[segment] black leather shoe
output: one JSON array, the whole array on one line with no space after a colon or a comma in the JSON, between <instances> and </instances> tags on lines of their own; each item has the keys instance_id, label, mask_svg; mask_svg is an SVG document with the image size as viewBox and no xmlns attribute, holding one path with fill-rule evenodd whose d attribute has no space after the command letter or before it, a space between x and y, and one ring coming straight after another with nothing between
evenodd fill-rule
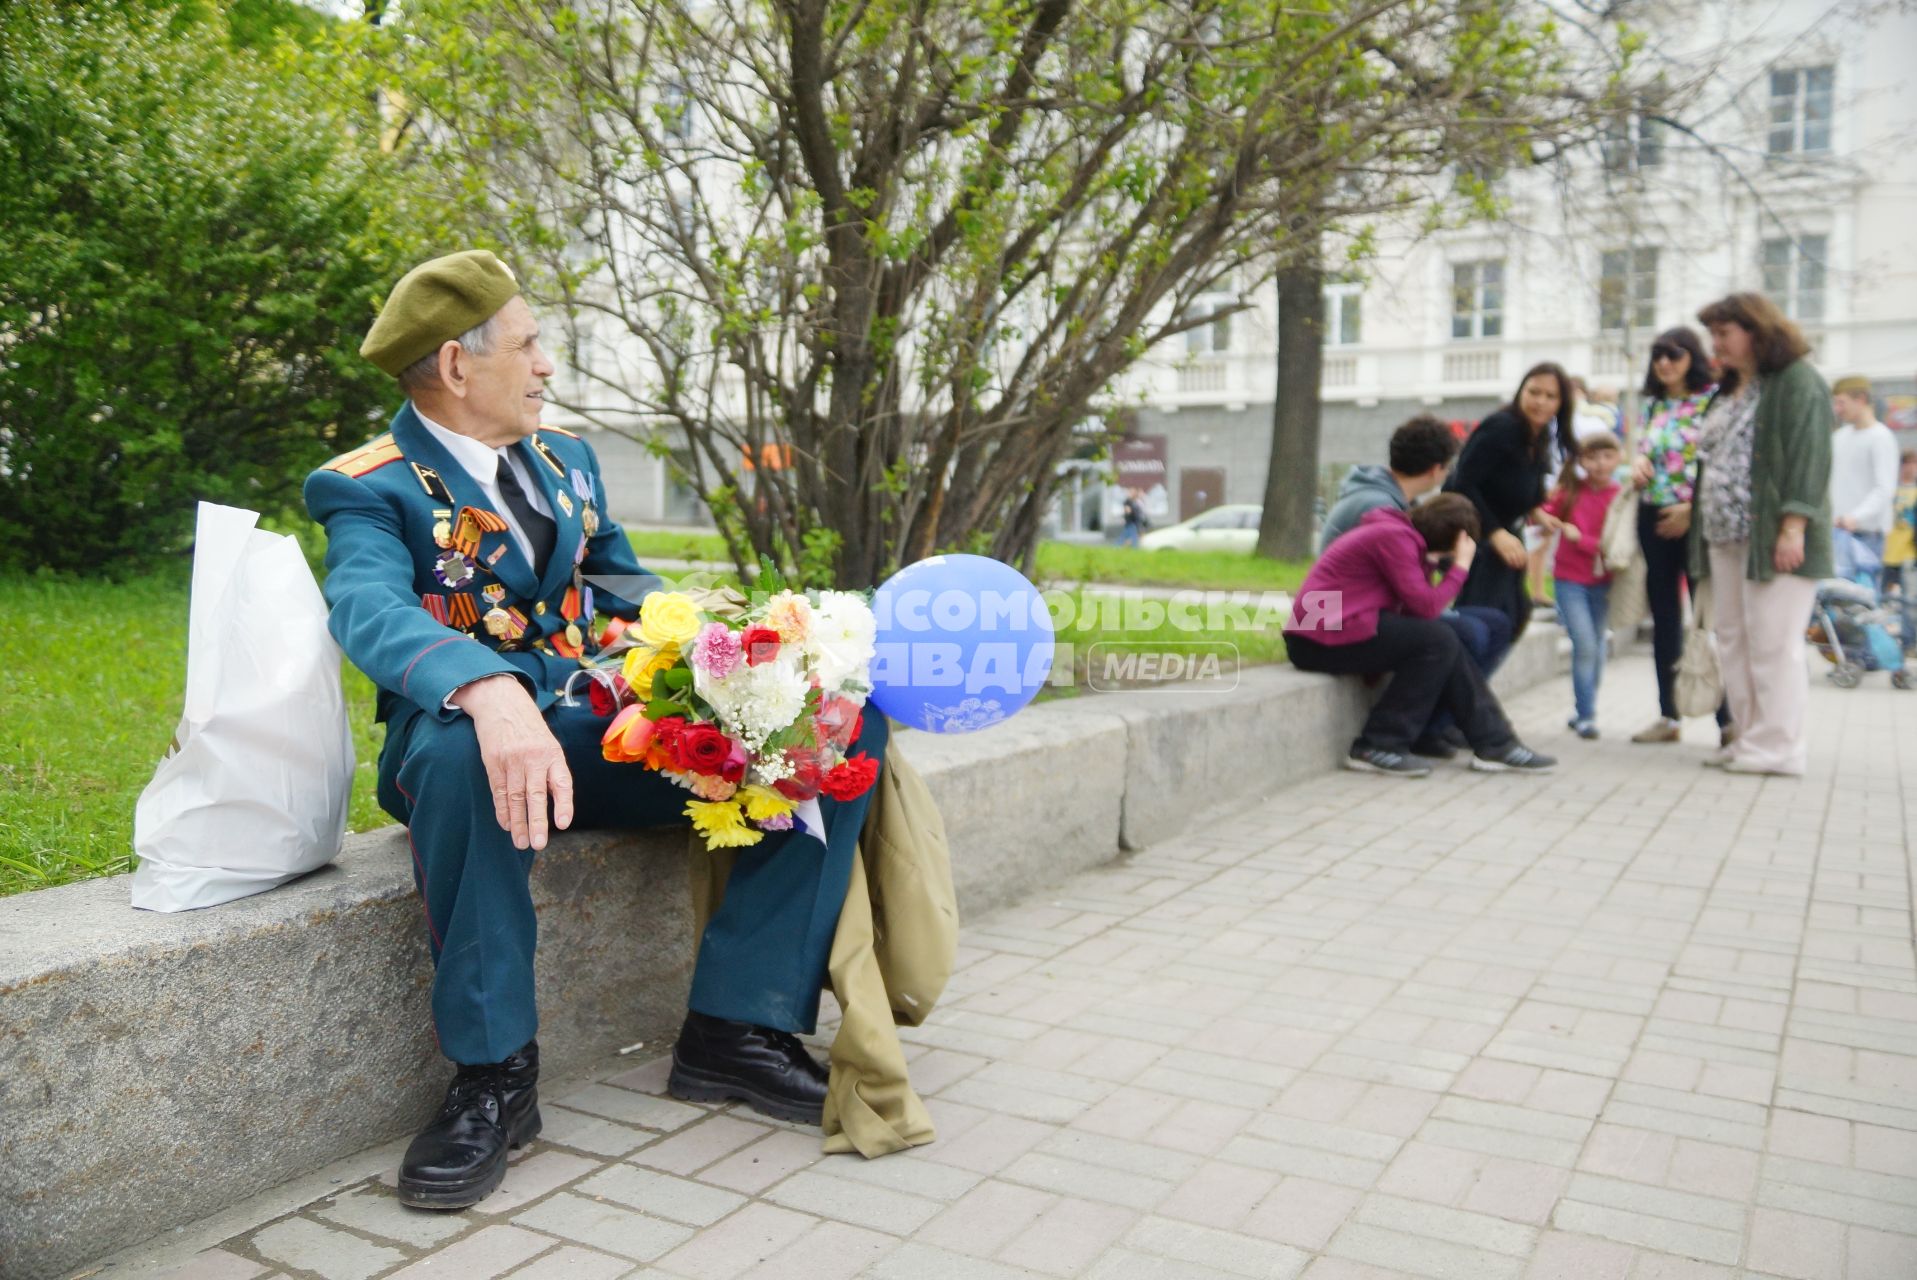
<instances>
[{"instance_id":1,"label":"black leather shoe","mask_svg":"<svg viewBox=\"0 0 1917 1280\"><path fill-rule=\"evenodd\" d=\"M799 1123L820 1124L829 1074L791 1033L689 1012L674 1050L667 1091L673 1096L688 1101L715 1102L738 1100L771 1117Z\"/></svg>"},{"instance_id":2,"label":"black leather shoe","mask_svg":"<svg viewBox=\"0 0 1917 1280\"><path fill-rule=\"evenodd\" d=\"M505 1177L508 1150L529 1143L543 1128L537 1103L538 1049L535 1040L499 1064L461 1065L434 1120L411 1142L401 1165L397 1182L399 1201L414 1208L456 1210L476 1204L498 1187Z\"/></svg>"}]
</instances>

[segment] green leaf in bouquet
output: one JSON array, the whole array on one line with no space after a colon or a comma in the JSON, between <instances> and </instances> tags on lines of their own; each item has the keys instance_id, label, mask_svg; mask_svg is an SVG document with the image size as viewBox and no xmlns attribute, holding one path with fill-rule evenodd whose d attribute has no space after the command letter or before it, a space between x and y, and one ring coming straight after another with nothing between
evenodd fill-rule
<instances>
[{"instance_id":1,"label":"green leaf in bouquet","mask_svg":"<svg viewBox=\"0 0 1917 1280\"><path fill-rule=\"evenodd\" d=\"M788 585L783 574L779 571L771 557L761 553L758 562L758 572L754 581L754 594L760 600L788 589Z\"/></svg>"},{"instance_id":2,"label":"green leaf in bouquet","mask_svg":"<svg viewBox=\"0 0 1917 1280\"><path fill-rule=\"evenodd\" d=\"M773 753L804 744L809 736L800 726L807 723L803 720L775 731L767 737L764 748L766 753Z\"/></svg>"},{"instance_id":3,"label":"green leaf in bouquet","mask_svg":"<svg viewBox=\"0 0 1917 1280\"><path fill-rule=\"evenodd\" d=\"M689 709L683 705L668 698L655 697L646 703L644 715L649 720L656 722L661 719L671 716L691 717Z\"/></svg>"},{"instance_id":4,"label":"green leaf in bouquet","mask_svg":"<svg viewBox=\"0 0 1917 1280\"><path fill-rule=\"evenodd\" d=\"M654 678L654 688L663 690L669 693L681 692L691 686L694 674L686 667L676 666L657 673Z\"/></svg>"}]
</instances>

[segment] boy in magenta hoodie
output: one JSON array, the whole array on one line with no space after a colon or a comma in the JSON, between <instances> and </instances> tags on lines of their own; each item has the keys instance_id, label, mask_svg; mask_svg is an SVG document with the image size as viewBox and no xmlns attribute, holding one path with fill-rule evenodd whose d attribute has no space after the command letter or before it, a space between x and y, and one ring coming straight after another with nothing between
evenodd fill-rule
<instances>
[{"instance_id":1,"label":"boy in magenta hoodie","mask_svg":"<svg viewBox=\"0 0 1917 1280\"><path fill-rule=\"evenodd\" d=\"M1488 771L1547 771L1556 761L1528 749L1517 740L1494 695L1466 655L1453 629L1435 620L1460 590L1476 553L1477 515L1468 498L1442 493L1406 512L1383 507L1367 512L1354 529L1337 539L1314 565L1299 592L1285 632L1291 664L1302 670L1329 673L1392 676L1345 759L1347 768L1408 777L1427 776L1432 766L1410 756L1410 745L1439 705L1451 713L1474 751L1473 768ZM1434 585L1432 569L1447 557L1451 562Z\"/></svg>"}]
</instances>

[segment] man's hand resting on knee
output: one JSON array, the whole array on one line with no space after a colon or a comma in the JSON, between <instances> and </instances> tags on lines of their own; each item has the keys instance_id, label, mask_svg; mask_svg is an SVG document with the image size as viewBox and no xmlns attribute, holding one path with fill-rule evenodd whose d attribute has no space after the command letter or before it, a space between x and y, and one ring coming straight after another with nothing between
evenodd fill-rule
<instances>
[{"instance_id":1,"label":"man's hand resting on knee","mask_svg":"<svg viewBox=\"0 0 1917 1280\"><path fill-rule=\"evenodd\" d=\"M567 829L573 817L572 780L563 752L530 695L516 677L501 675L478 680L457 690L448 701L472 718L499 826L511 833L516 848L542 850L548 838L548 801L551 805L551 827Z\"/></svg>"}]
</instances>

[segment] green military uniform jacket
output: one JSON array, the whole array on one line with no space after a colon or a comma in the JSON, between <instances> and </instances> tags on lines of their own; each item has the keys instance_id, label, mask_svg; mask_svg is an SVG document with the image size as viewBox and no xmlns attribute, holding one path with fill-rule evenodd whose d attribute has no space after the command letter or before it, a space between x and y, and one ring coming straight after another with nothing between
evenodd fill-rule
<instances>
[{"instance_id":1,"label":"green military uniform jacket","mask_svg":"<svg viewBox=\"0 0 1917 1280\"><path fill-rule=\"evenodd\" d=\"M1807 360L1800 359L1779 372L1760 380L1760 394L1753 427L1751 523L1746 579L1764 583L1776 576L1773 554L1782 519L1789 514L1806 517L1805 557L1795 576L1818 579L1834 575L1829 483L1834 415L1828 385ZM1694 508L1688 549L1690 577L1694 583L1708 578L1709 566L1701 506ZM1696 492L1702 494L1704 465L1701 460Z\"/></svg>"},{"instance_id":2,"label":"green military uniform jacket","mask_svg":"<svg viewBox=\"0 0 1917 1280\"><path fill-rule=\"evenodd\" d=\"M659 581L642 569L622 529L604 513L604 489L593 449L576 434L548 426L513 446L540 487L557 526L557 542L542 572L535 573L499 515L465 469L431 436L409 401L393 418L389 432L311 473L303 488L307 507L328 533L326 594L331 609L328 626L348 658L378 685L377 718L384 723L411 703L441 721L459 715L444 705L453 690L488 675L518 676L544 711L598 647L592 615L636 618L639 597Z\"/></svg>"}]
</instances>

